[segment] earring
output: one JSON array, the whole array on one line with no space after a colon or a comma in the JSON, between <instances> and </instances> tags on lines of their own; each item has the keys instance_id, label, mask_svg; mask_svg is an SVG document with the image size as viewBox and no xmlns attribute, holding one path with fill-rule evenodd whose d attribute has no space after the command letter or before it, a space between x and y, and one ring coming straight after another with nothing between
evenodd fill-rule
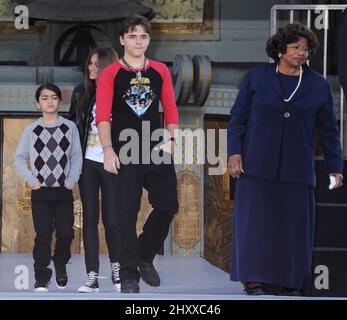
<instances>
[{"instance_id":1,"label":"earring","mask_svg":"<svg viewBox=\"0 0 347 320\"><path fill-rule=\"evenodd\" d=\"M281 58L282 54L283 53L278 53L278 57Z\"/></svg>"}]
</instances>

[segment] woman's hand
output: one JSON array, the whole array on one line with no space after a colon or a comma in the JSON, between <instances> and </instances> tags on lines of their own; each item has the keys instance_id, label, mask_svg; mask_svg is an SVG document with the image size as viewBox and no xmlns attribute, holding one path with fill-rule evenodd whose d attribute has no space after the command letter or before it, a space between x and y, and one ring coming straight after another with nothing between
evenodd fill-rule
<instances>
[{"instance_id":1,"label":"woman's hand","mask_svg":"<svg viewBox=\"0 0 347 320\"><path fill-rule=\"evenodd\" d=\"M344 184L342 183L343 179L343 175L339 173L330 173L329 176L331 176L335 177L336 182L333 188L331 189L337 189L339 188Z\"/></svg>"},{"instance_id":2,"label":"woman's hand","mask_svg":"<svg viewBox=\"0 0 347 320\"><path fill-rule=\"evenodd\" d=\"M228 164L228 171L230 175L234 178L239 178L240 174L244 172L243 170L242 161L242 156L239 154L234 154L229 157Z\"/></svg>"}]
</instances>

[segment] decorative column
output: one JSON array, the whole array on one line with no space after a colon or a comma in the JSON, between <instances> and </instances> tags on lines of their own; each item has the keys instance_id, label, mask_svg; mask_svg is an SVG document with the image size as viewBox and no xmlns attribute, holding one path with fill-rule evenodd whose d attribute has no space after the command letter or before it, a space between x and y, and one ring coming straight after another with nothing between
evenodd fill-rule
<instances>
[{"instance_id":1,"label":"decorative column","mask_svg":"<svg viewBox=\"0 0 347 320\"><path fill-rule=\"evenodd\" d=\"M194 57L179 55L174 58L173 73L176 100L179 107L180 123L180 127L182 134L178 141L177 153L175 151L175 160L178 183L178 194L180 207L178 212L173 221L172 228L172 254L185 256L194 255L202 255L203 249L203 163L198 159L204 152L205 139L203 129L203 111L201 107L204 105L209 93L211 82L211 65L208 56L194 56ZM185 161L190 158L192 161Z\"/></svg>"}]
</instances>

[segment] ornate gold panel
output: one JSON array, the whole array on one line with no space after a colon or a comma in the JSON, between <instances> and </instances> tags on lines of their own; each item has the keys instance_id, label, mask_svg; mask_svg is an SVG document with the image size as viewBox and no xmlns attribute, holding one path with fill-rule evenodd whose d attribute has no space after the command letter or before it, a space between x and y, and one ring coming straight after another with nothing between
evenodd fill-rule
<instances>
[{"instance_id":1,"label":"ornate gold panel","mask_svg":"<svg viewBox=\"0 0 347 320\"><path fill-rule=\"evenodd\" d=\"M180 208L173 221L173 237L180 248L184 250L184 255L189 255L188 250L200 241L200 182L198 177L192 172L185 171L178 175L178 196Z\"/></svg>"},{"instance_id":2,"label":"ornate gold panel","mask_svg":"<svg viewBox=\"0 0 347 320\"><path fill-rule=\"evenodd\" d=\"M208 175L209 164L207 163L204 168L204 231L205 235L204 240L204 257L211 263L221 268L226 271L230 270L232 227L232 215L233 201L231 200L230 179L228 172L225 172L224 175ZM216 121L210 120L205 120L205 129L226 129L227 125L227 120L223 121L223 120ZM216 134L216 150L205 150L217 155L218 145L218 137ZM207 146L208 147L214 144L208 143Z\"/></svg>"}]
</instances>

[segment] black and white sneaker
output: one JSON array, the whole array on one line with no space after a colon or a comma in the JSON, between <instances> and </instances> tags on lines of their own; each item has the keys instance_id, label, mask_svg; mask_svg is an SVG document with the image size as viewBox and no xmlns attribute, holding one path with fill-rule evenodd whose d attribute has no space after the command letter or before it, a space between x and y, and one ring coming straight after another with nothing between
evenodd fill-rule
<instances>
[{"instance_id":1,"label":"black and white sneaker","mask_svg":"<svg viewBox=\"0 0 347 320\"><path fill-rule=\"evenodd\" d=\"M121 291L121 283L119 274L120 268L120 264L117 262L113 263L111 263L111 276L112 282L116 290L119 292Z\"/></svg>"},{"instance_id":2,"label":"black and white sneaker","mask_svg":"<svg viewBox=\"0 0 347 320\"><path fill-rule=\"evenodd\" d=\"M59 289L63 289L67 287L68 282L68 278L66 270L66 265L62 266L59 265L54 263L54 265L56 276L55 281L56 279L56 284Z\"/></svg>"},{"instance_id":3,"label":"black and white sneaker","mask_svg":"<svg viewBox=\"0 0 347 320\"><path fill-rule=\"evenodd\" d=\"M99 292L98 275L96 272L92 271L88 273L88 277L87 281L85 285L80 287L78 290L79 293L97 293Z\"/></svg>"},{"instance_id":4,"label":"black and white sneaker","mask_svg":"<svg viewBox=\"0 0 347 320\"><path fill-rule=\"evenodd\" d=\"M48 292L48 287L50 284L50 282L46 280L37 280L34 285L34 292L41 292L43 293Z\"/></svg>"}]
</instances>

